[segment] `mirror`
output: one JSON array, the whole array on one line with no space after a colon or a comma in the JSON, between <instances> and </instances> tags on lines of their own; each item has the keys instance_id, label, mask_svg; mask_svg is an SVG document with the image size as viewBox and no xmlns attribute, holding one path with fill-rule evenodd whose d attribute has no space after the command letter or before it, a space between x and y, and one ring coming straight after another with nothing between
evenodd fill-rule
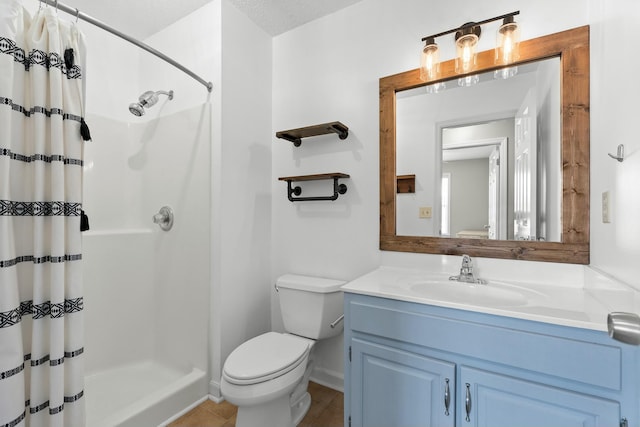
<instances>
[{"instance_id":1,"label":"mirror","mask_svg":"<svg viewBox=\"0 0 640 427\"><path fill-rule=\"evenodd\" d=\"M555 57L510 68L509 78L504 79L498 70L477 74L477 82L471 86L460 86L456 80L398 92L396 98L396 171L398 175L412 174L416 179L414 190L410 192L398 192L396 198L396 234L403 235L480 238L498 240L518 240L561 241L561 198L562 192L560 150L560 60ZM431 219L419 216L421 206L432 210Z\"/></svg>"},{"instance_id":2,"label":"mirror","mask_svg":"<svg viewBox=\"0 0 640 427\"><path fill-rule=\"evenodd\" d=\"M522 42L520 61L502 70L494 66L494 50L478 53L478 68L469 77L455 74L453 60L441 63L441 79L426 83L420 80L417 69L380 79L380 249L385 250L474 256L588 264L589 260L589 28L587 26ZM515 141L522 141L523 123L527 123L528 138L539 148L527 152L537 154L537 161L525 160ZM460 77L479 82L469 87L457 87ZM468 185L460 187L464 175L475 183L471 192ZM499 97L502 92L512 94L511 99ZM468 207L457 208L461 199ZM510 78L494 79L494 74ZM458 108L443 108L451 103ZM411 176L409 185L403 180ZM529 87L523 81L534 82Z\"/></svg>"}]
</instances>

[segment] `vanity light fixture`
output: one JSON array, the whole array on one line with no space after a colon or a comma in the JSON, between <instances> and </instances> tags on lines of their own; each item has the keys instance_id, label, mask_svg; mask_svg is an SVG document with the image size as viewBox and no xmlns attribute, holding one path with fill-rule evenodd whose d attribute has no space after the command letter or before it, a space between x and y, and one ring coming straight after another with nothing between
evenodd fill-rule
<instances>
[{"instance_id":1,"label":"vanity light fixture","mask_svg":"<svg viewBox=\"0 0 640 427\"><path fill-rule=\"evenodd\" d=\"M420 73L420 78L424 81L438 80L440 71L439 50L435 39L448 34L455 33L456 54L455 63L455 71L459 74L469 74L477 67L477 47L481 32L481 26L494 21L502 19L503 23L497 33L496 58L496 64L507 65L517 60L519 56L519 38L520 34L519 25L515 22L513 17L519 14L519 10L511 13L477 22L468 22L457 28L422 38L425 45L422 51ZM473 84L474 78L466 78L458 84L465 85Z\"/></svg>"},{"instance_id":2,"label":"vanity light fixture","mask_svg":"<svg viewBox=\"0 0 640 427\"><path fill-rule=\"evenodd\" d=\"M425 46L423 49L421 57L420 78L424 81L436 80L439 77L440 71L439 50L434 38L430 37L425 40Z\"/></svg>"},{"instance_id":3,"label":"vanity light fixture","mask_svg":"<svg viewBox=\"0 0 640 427\"><path fill-rule=\"evenodd\" d=\"M463 25L455 34L456 51L455 70L457 74L466 74L474 70L477 64L477 46L481 33L481 27L472 22Z\"/></svg>"},{"instance_id":4,"label":"vanity light fixture","mask_svg":"<svg viewBox=\"0 0 640 427\"><path fill-rule=\"evenodd\" d=\"M516 61L519 59L519 54L520 32L519 25L514 20L513 15L509 15L503 19L503 25L498 29L495 52L495 63L501 65L507 65Z\"/></svg>"}]
</instances>

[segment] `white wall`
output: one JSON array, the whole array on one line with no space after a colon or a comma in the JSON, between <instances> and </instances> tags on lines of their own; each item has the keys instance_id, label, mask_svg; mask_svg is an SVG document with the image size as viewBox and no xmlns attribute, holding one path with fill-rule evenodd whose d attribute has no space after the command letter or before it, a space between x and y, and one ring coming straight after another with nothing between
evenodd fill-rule
<instances>
[{"instance_id":1,"label":"white wall","mask_svg":"<svg viewBox=\"0 0 640 427\"><path fill-rule=\"evenodd\" d=\"M139 49L138 72L130 74L130 78L136 82L138 92L132 94L130 102L134 102L141 93L148 90L174 90L174 99L170 102L162 94L158 104L140 119L144 120L149 117L165 115L207 102L218 103L222 88L220 59L221 51L220 0L216 0L209 3L161 31L144 40L144 42L186 67L202 78L215 84L213 90L210 94L205 86L177 68L151 54ZM212 114L219 114L219 110L213 109Z\"/></svg>"},{"instance_id":2,"label":"white wall","mask_svg":"<svg viewBox=\"0 0 640 427\"><path fill-rule=\"evenodd\" d=\"M220 227L217 240L220 244L213 266L214 304L212 308L213 317L220 319L220 349L214 349L213 382L219 381L223 362L232 350L246 340L271 329L269 295L271 284L269 276L271 265L271 185L271 38L228 2L222 1L222 59L221 152L214 162L213 181L220 198L213 201L216 211L214 222Z\"/></svg>"},{"instance_id":3,"label":"white wall","mask_svg":"<svg viewBox=\"0 0 640 427\"><path fill-rule=\"evenodd\" d=\"M139 78L147 87L176 90L175 100L163 106L167 112L209 98L212 105L212 132L211 169L212 199L210 276L211 281L210 319L209 323L210 393L219 397L219 381L224 360L235 347L250 338L271 329L269 295L270 284L271 200L271 38L226 0L215 0L147 40L150 44L215 84L212 94L208 95L204 86L165 64L154 64L155 58L145 58Z\"/></svg>"},{"instance_id":4,"label":"white wall","mask_svg":"<svg viewBox=\"0 0 640 427\"><path fill-rule=\"evenodd\" d=\"M522 38L527 39L588 24L592 24L592 150L592 225L591 230L592 264L639 287L640 265L636 261L640 252L640 222L636 220L640 196L635 184L640 181L640 154L634 154L640 147L632 125L639 82L633 75L640 62L625 51L623 40L632 39L640 13L638 4L633 1L579 0L530 2L526 0L481 2L458 0L444 2L365 0L344 10L274 38L273 131L339 119L350 128L349 139L340 142L336 137L318 138L294 149L289 143L277 141L273 145L273 201L274 277L288 271L350 280L379 265L382 259L428 260L433 255L383 254L378 250L379 181L378 78L418 67L422 36L456 27L467 21L478 20L516 10L521 12L517 20L522 24ZM293 204L287 201L284 184L277 181L277 176L337 171L351 174L348 193L335 202ZM342 372L341 341L321 345L321 365L333 372ZM600 197L603 190L611 190L613 223L604 225L599 222ZM620 165L606 156L619 143L626 143L629 159ZM496 27L487 24L478 50L492 49ZM441 58L451 58L454 54L453 44L443 40ZM279 309L274 302L273 321L277 325ZM515 262L503 261L507 267Z\"/></svg>"},{"instance_id":5,"label":"white wall","mask_svg":"<svg viewBox=\"0 0 640 427\"><path fill-rule=\"evenodd\" d=\"M639 219L640 203L640 141L635 124L637 120L637 97L640 92L640 82L634 75L640 64L640 59L635 55L629 55L628 44L620 42L633 36L640 17L640 3L630 0L611 2L604 0L591 0L592 15L591 30L591 242L591 264L640 289L640 223ZM604 191L609 191L612 202L611 211L611 224L602 224L601 209L601 198ZM625 144L626 160L621 164L608 157L607 153L616 153L617 144Z\"/></svg>"}]
</instances>

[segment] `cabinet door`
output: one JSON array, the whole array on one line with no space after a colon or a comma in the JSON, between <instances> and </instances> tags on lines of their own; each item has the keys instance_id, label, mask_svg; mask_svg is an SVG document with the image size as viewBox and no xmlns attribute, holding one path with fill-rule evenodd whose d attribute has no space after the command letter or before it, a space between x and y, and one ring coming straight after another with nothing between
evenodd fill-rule
<instances>
[{"instance_id":1,"label":"cabinet door","mask_svg":"<svg viewBox=\"0 0 640 427\"><path fill-rule=\"evenodd\" d=\"M455 364L426 357L413 353L357 339L351 339L352 358L351 367L351 425L355 427L453 427L455 420ZM447 401L449 406L448 411L446 405Z\"/></svg>"},{"instance_id":2,"label":"cabinet door","mask_svg":"<svg viewBox=\"0 0 640 427\"><path fill-rule=\"evenodd\" d=\"M459 425L463 427L538 427L542 426L549 427L578 427L615 426L620 424L620 406L617 402L578 393L463 366L460 371L460 381L458 393L458 416L461 421Z\"/></svg>"}]
</instances>

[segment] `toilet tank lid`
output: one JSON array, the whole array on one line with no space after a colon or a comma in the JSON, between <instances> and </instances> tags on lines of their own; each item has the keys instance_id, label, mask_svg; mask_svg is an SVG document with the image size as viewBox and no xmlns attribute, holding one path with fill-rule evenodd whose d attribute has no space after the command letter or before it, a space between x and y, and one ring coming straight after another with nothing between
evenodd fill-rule
<instances>
[{"instance_id":1,"label":"toilet tank lid","mask_svg":"<svg viewBox=\"0 0 640 427\"><path fill-rule=\"evenodd\" d=\"M319 293L329 293L338 291L347 282L338 280L294 274L286 274L279 277L276 282L277 287L295 289Z\"/></svg>"}]
</instances>

